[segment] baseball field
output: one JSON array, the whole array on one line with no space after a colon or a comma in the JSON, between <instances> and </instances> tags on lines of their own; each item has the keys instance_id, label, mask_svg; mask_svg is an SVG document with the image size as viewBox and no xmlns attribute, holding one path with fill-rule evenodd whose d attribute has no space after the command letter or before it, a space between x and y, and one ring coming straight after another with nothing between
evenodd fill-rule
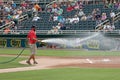
<instances>
[{"instance_id":1,"label":"baseball field","mask_svg":"<svg viewBox=\"0 0 120 80\"><path fill-rule=\"evenodd\" d=\"M93 51L73 49L43 49L39 48L36 55L36 58L38 62L38 64L34 65L29 65L24 62L28 59L28 58L30 54L29 51L29 49L25 49L19 57L17 57L21 52L24 49L20 48L0 48L0 80L120 80L120 75L119 77L120 71L120 52L118 51Z\"/></svg>"}]
</instances>

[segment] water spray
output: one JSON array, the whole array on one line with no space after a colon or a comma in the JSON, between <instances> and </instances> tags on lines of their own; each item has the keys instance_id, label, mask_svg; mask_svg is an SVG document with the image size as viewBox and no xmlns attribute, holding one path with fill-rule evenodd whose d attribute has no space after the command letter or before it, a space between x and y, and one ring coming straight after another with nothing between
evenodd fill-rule
<instances>
[{"instance_id":1,"label":"water spray","mask_svg":"<svg viewBox=\"0 0 120 80\"><path fill-rule=\"evenodd\" d=\"M77 47L83 44L83 42L84 42L95 37L99 35L99 33L96 33L91 36L86 37L81 39L82 38L79 38L75 39L77 38L72 39L62 38L55 38L42 40L41 42L49 44L63 45L70 47Z\"/></svg>"}]
</instances>

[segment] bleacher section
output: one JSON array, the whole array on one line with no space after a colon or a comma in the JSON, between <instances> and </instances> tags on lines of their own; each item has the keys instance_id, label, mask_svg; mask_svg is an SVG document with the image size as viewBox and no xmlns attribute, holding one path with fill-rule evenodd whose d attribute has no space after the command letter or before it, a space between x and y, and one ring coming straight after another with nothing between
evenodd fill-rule
<instances>
[{"instance_id":1,"label":"bleacher section","mask_svg":"<svg viewBox=\"0 0 120 80\"><path fill-rule=\"evenodd\" d=\"M29 17L29 19L24 21L20 24L18 25L23 27L21 28L18 29L24 29L28 30L29 29L31 25L36 25L37 27L37 29L42 30L49 30L54 26L56 26L58 22L49 21L49 18L52 13L46 12L40 12L39 11L38 16L42 18L38 21L34 22L32 22L32 20L33 16ZM68 30L94 30L96 25L96 21L92 21L93 20L89 21L78 21L80 22L75 24L71 24L67 23L63 25L68 28L66 29ZM102 4L97 5L95 4L93 5L85 5L83 11L84 9L84 13L87 14L91 13L93 10L93 9L98 8L102 11L100 12L104 12L107 13L108 18L110 14L111 9L112 10L116 13L120 12L117 10L106 8L102 8L105 6ZM63 16L65 17L70 16L74 16L76 12L76 10L75 10L68 14L67 10L66 12L66 7L64 6L62 6L62 8L64 11L62 15ZM119 26L120 28L119 24L120 26L120 22L116 22L118 23L115 23L116 29L120 29Z\"/></svg>"}]
</instances>

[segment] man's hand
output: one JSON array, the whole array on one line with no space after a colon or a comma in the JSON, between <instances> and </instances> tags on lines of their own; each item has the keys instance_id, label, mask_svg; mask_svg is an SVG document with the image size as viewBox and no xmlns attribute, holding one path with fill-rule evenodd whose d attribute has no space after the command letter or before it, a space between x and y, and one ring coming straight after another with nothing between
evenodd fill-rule
<instances>
[{"instance_id":1,"label":"man's hand","mask_svg":"<svg viewBox=\"0 0 120 80\"><path fill-rule=\"evenodd\" d=\"M41 42L43 40L37 40L37 42Z\"/></svg>"}]
</instances>

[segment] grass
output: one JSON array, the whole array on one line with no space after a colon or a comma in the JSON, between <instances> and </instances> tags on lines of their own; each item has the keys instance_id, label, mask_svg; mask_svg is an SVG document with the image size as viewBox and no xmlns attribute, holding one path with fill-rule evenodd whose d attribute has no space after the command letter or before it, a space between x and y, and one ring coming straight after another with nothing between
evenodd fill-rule
<instances>
[{"instance_id":1,"label":"grass","mask_svg":"<svg viewBox=\"0 0 120 80\"><path fill-rule=\"evenodd\" d=\"M20 64L19 61L24 60L26 59L24 58L19 58L14 61L7 63L9 61L13 59L14 58L16 57L0 57L0 69L11 68L20 67L24 67L28 65Z\"/></svg>"},{"instance_id":2,"label":"grass","mask_svg":"<svg viewBox=\"0 0 120 80\"><path fill-rule=\"evenodd\" d=\"M118 51L92 51L78 50L72 50L68 49L70 50L61 49L57 50L53 49L54 50L48 49L38 49L37 52L37 56L120 56L120 52ZM19 54L20 53L22 49L16 49L18 48L14 49L15 48L11 49L0 49L0 54ZM29 55L30 53L29 49L25 49L23 53L21 54L25 55Z\"/></svg>"},{"instance_id":3,"label":"grass","mask_svg":"<svg viewBox=\"0 0 120 80\"><path fill-rule=\"evenodd\" d=\"M26 71L22 72L6 73L0 74L0 79L3 80L120 80L120 75L119 77L120 71L120 69L100 69L94 68L96 69L86 68L88 69L84 68L86 69L80 68L61 68L57 69L46 69L42 70Z\"/></svg>"},{"instance_id":4,"label":"grass","mask_svg":"<svg viewBox=\"0 0 120 80\"><path fill-rule=\"evenodd\" d=\"M4 73L0 73L0 79L3 80L120 80L120 75L119 77L120 72L120 68L115 69L110 68L106 69L108 68L58 68L54 69L46 69L40 70L26 71L18 72ZM37 57L38 56L120 56L120 52L114 51L110 52L112 51L92 51L76 50L63 50L65 49L58 50L42 49L38 49ZM0 64L0 68L4 68L19 67L23 67L28 65L24 65L17 63L21 60L23 60L26 58L21 58L21 57L19 58L13 62L6 64ZM0 55L3 54L15 54L13 55L19 54L22 50L23 49L19 49L15 48L17 49L0 49ZM0 57L0 61L2 62L3 61L9 60L15 57ZM25 49L25 50L22 55L30 55L29 50L30 49Z\"/></svg>"}]
</instances>

